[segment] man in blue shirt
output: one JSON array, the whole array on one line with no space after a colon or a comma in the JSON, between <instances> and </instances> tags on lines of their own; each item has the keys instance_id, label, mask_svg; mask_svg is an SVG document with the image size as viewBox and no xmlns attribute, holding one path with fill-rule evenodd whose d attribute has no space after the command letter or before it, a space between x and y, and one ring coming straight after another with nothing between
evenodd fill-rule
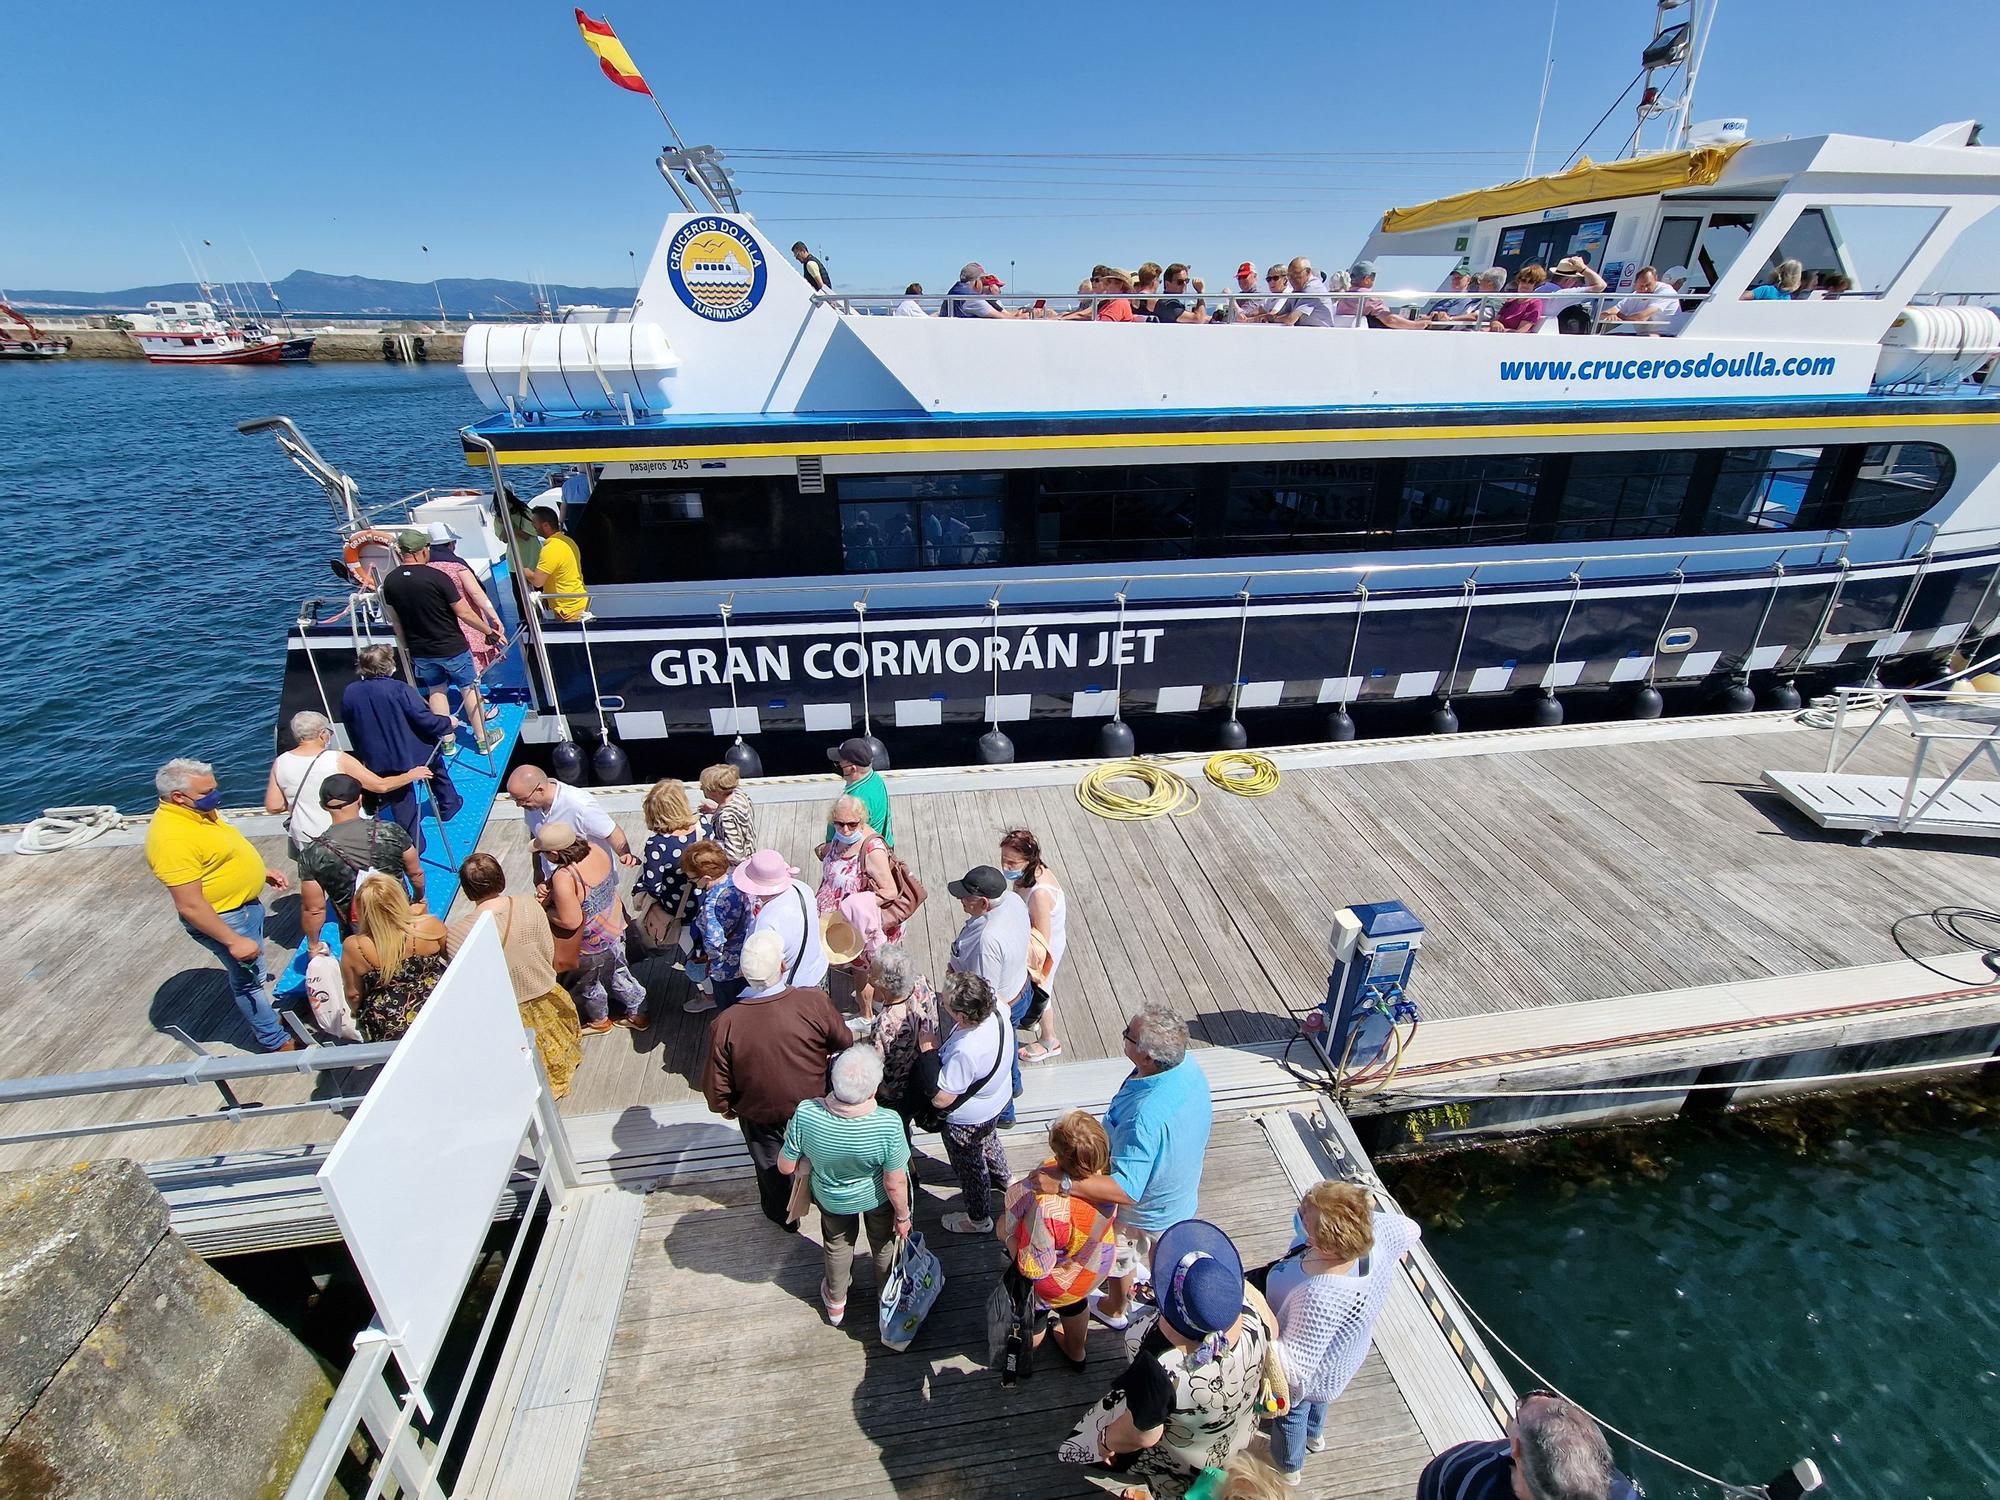
<instances>
[{"instance_id":1,"label":"man in blue shirt","mask_svg":"<svg viewBox=\"0 0 2000 1500\"><path fill-rule=\"evenodd\" d=\"M1112 1154L1111 1172L1069 1182L1043 1169L1043 1191L1073 1193L1090 1201L1117 1206L1119 1238L1134 1249L1139 1267L1149 1264L1153 1242L1163 1230L1197 1215L1199 1187L1212 1118L1211 1092L1204 1072L1187 1057L1187 1023L1166 1006L1148 1006L1129 1020L1123 1035L1123 1051L1135 1069L1112 1099L1104 1119ZM1101 1302L1092 1304L1091 1316L1114 1330L1126 1326L1126 1307L1136 1274L1109 1279Z\"/></svg>"},{"instance_id":2,"label":"man in blue shirt","mask_svg":"<svg viewBox=\"0 0 2000 1500\"><path fill-rule=\"evenodd\" d=\"M379 776L394 777L422 765L431 764L430 792L439 816L448 821L464 800L452 784L437 744L453 732L453 720L432 711L415 689L395 675L396 657L388 646L365 647L356 659L360 678L342 693L340 718L352 742L355 757ZM419 804L414 784L387 795L380 810L404 828L420 853L424 847Z\"/></svg>"},{"instance_id":3,"label":"man in blue shirt","mask_svg":"<svg viewBox=\"0 0 2000 1500\"><path fill-rule=\"evenodd\" d=\"M1544 1390L1523 1396L1504 1439L1462 1443L1437 1455L1421 1473L1416 1500L1640 1500L1640 1490L1614 1467L1607 1445L1595 1422L1573 1403Z\"/></svg>"}]
</instances>

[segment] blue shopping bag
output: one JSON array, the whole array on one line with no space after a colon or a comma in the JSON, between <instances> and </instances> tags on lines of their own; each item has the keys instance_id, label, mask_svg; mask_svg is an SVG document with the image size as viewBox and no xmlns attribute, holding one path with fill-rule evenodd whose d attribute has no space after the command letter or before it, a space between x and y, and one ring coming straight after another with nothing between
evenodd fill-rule
<instances>
[{"instance_id":1,"label":"blue shopping bag","mask_svg":"<svg viewBox=\"0 0 2000 1500\"><path fill-rule=\"evenodd\" d=\"M906 1349L940 1293L944 1280L942 1267L934 1253L929 1250L921 1233L913 1229L901 1242L887 1278L880 1291L878 1321L882 1345L898 1352Z\"/></svg>"}]
</instances>

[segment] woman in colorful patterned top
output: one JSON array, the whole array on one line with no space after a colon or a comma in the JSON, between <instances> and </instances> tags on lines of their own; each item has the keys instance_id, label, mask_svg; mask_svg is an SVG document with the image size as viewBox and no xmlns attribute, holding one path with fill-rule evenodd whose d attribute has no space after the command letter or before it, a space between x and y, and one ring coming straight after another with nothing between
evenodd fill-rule
<instances>
[{"instance_id":1,"label":"woman in colorful patterned top","mask_svg":"<svg viewBox=\"0 0 2000 1500\"><path fill-rule=\"evenodd\" d=\"M1057 1314L1056 1345L1072 1370L1084 1370L1089 1318L1087 1296L1110 1271L1116 1250L1114 1208L1069 1195L1069 1182L1110 1171L1110 1143L1102 1124L1081 1110L1070 1110L1050 1126L1051 1169L1061 1174L1061 1188L1055 1193L1037 1192L1033 1173L1010 1187L996 1233L1022 1275L1032 1279L1038 1299ZM1047 1330L1038 1330L1035 1343L1039 1346Z\"/></svg>"},{"instance_id":2,"label":"woman in colorful patterned top","mask_svg":"<svg viewBox=\"0 0 2000 1500\"><path fill-rule=\"evenodd\" d=\"M920 1053L935 1050L938 1044L938 1018L935 992L900 945L890 944L880 948L871 961L870 978L879 1004L870 1040L883 1061L883 1079L877 1098L903 1116L906 1137L910 1130L909 1081Z\"/></svg>"},{"instance_id":3,"label":"woman in colorful patterned top","mask_svg":"<svg viewBox=\"0 0 2000 1500\"><path fill-rule=\"evenodd\" d=\"M744 986L740 963L743 944L749 933L752 913L749 899L729 880L730 861L721 844L705 839L692 845L681 854L681 868L691 881L699 904L693 918L706 959L705 979L682 1008L691 1015L711 1011L738 998Z\"/></svg>"}]
</instances>

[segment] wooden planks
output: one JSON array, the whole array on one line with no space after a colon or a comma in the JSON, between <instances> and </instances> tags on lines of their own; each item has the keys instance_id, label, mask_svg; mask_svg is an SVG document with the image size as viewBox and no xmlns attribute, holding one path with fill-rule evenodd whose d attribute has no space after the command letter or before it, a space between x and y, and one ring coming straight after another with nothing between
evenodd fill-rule
<instances>
[{"instance_id":1,"label":"wooden planks","mask_svg":"<svg viewBox=\"0 0 2000 1500\"><path fill-rule=\"evenodd\" d=\"M922 1175L918 1221L946 1267L944 1292L909 1352L883 1350L875 1336L872 1270L860 1264L843 1328L826 1327L816 1303L821 1271L816 1218L801 1236L784 1236L762 1219L750 1180L738 1178L656 1193L649 1199L578 1494L588 1500L716 1494L811 1494L833 1500L892 1494L908 1497L1058 1497L1090 1492L1075 1470L1054 1461L1055 1446L1124 1365L1124 1342L1106 1329L1093 1329L1088 1371L1075 1376L1054 1359L1011 1393L983 1365L983 1303L1003 1261L993 1240L952 1237L937 1227L938 1211L957 1197L948 1169L934 1159ZM1431 1451L1382 1362L1373 1355L1329 1417L1329 1452L1309 1461L1300 1494L1352 1500L1407 1496ZM1217 1119L1204 1175L1202 1213L1229 1231L1250 1265L1284 1252L1297 1199L1259 1129L1241 1114ZM1017 1131L1009 1157L1022 1170L1038 1156L1032 1134Z\"/></svg>"},{"instance_id":2,"label":"wooden planks","mask_svg":"<svg viewBox=\"0 0 2000 1500\"><path fill-rule=\"evenodd\" d=\"M1984 843L1913 838L1866 847L1816 828L1761 785L1763 771L1816 768L1826 741L1808 733L1669 735L1615 743L1568 743L1554 730L1543 749L1439 758L1365 759L1288 771L1274 796L1246 801L1210 788L1192 817L1132 825L1099 821L1076 804L1070 784L1015 786L968 778L969 789L897 794L900 849L932 891L904 938L921 971L938 978L962 915L944 885L972 865L996 860L999 835L1016 824L1034 828L1068 893L1069 950L1057 989L1056 1023L1069 1059L1116 1058L1128 1014L1155 999L1183 1010L1199 1044L1243 1046L1290 1035L1291 1013L1322 998L1331 913L1357 900L1404 899L1428 925L1414 993L1429 1016L1461 1017L1892 960L1892 917L1946 903L2000 905L2000 876ZM0 1075L19 1076L153 1063L186 1054L159 1028L176 1023L218 1051L242 1051L249 1041L212 961L183 934L137 847L87 847L64 855L0 857ZM679 1104L697 1096L707 1023L681 1011L686 986L664 962L638 966L652 996L653 1027L591 1037L565 1112L582 1116ZM316 1113L0 1148L0 1168L123 1153L163 1161L332 1140L340 1121ZM176 1090L17 1105L0 1112L0 1133L216 1109L214 1091ZM825 799L759 803L759 837L816 878L813 855L836 784L827 777ZM530 880L523 823L503 814L481 838L518 889ZM1908 764L1901 739L1877 736L1851 769L1889 774ZM269 1105L305 1100L304 1080L270 1080L242 1092ZM271 958L296 934L296 898L273 902ZM646 836L636 812L618 815L636 848ZM282 842L267 838L259 848L283 869Z\"/></svg>"}]
</instances>

